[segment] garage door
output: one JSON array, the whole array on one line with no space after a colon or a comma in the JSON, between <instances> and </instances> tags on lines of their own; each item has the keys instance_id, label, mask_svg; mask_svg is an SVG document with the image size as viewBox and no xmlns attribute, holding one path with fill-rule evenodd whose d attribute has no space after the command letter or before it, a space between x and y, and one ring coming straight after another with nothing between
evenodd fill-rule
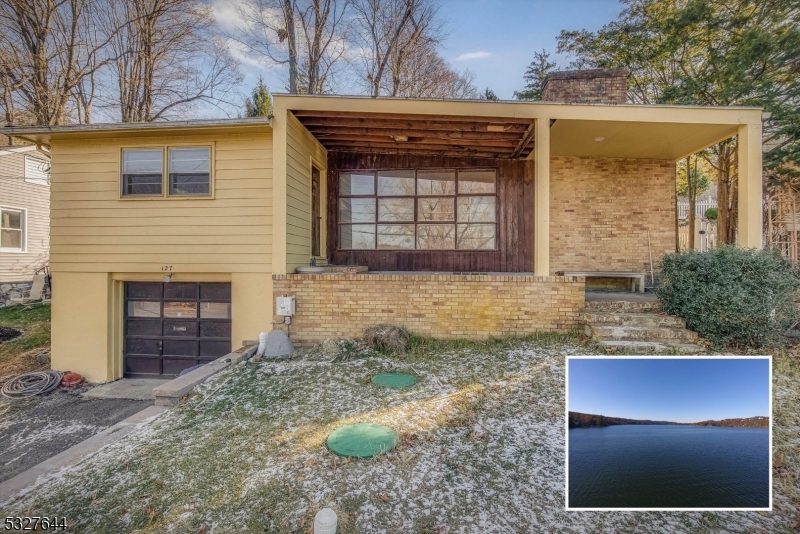
<instances>
[{"instance_id":1,"label":"garage door","mask_svg":"<svg viewBox=\"0 0 800 534\"><path fill-rule=\"evenodd\" d=\"M124 373L126 377L140 377L166 375L176 375L183 369L213 360L231 352L231 287L229 283L188 283L178 282L162 283L126 282L125 287L124 353Z\"/></svg>"}]
</instances>

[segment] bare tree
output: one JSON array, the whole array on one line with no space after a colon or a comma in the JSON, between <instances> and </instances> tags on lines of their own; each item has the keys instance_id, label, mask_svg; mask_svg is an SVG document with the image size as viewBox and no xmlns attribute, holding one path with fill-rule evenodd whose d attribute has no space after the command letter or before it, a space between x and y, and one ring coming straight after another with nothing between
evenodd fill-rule
<instances>
[{"instance_id":1,"label":"bare tree","mask_svg":"<svg viewBox=\"0 0 800 534\"><path fill-rule=\"evenodd\" d=\"M222 40L215 35L214 19L210 7L192 0L128 0L105 12L105 23L108 28L123 26L111 41L114 59L112 65L118 89L118 102L121 120L125 122L153 121L167 118L200 103L221 107L229 103L228 98L242 78L237 63Z\"/></svg>"},{"instance_id":2,"label":"bare tree","mask_svg":"<svg viewBox=\"0 0 800 534\"><path fill-rule=\"evenodd\" d=\"M361 74L372 96L376 97L385 94L396 96L400 94L401 82L398 75L405 69L407 61L424 48L435 49L444 37L443 25L436 18L439 8L437 0L354 0L353 4L356 44L361 53L359 58Z\"/></svg>"},{"instance_id":3,"label":"bare tree","mask_svg":"<svg viewBox=\"0 0 800 534\"><path fill-rule=\"evenodd\" d=\"M422 45L411 48L403 57L401 62L395 63L393 60L390 64L391 74L391 84L385 87L386 94L403 97L414 98L436 98L475 99L479 98L479 90L474 84L475 75L468 70L463 73L458 72L451 68L448 64L437 52L434 43L428 41Z\"/></svg>"},{"instance_id":4,"label":"bare tree","mask_svg":"<svg viewBox=\"0 0 800 534\"><path fill-rule=\"evenodd\" d=\"M3 86L2 103L6 122L10 124L18 123L21 116L28 115L28 121L41 125L58 125L67 122L76 90L87 77L93 76L109 62L108 58L101 57L114 29L109 33L97 31L96 17L104 5L103 0L3 0L0 4L0 81Z\"/></svg>"},{"instance_id":5,"label":"bare tree","mask_svg":"<svg viewBox=\"0 0 800 534\"><path fill-rule=\"evenodd\" d=\"M344 57L348 31L347 11L351 0L246 0L237 10L242 22L237 35L230 36L244 45L250 53L266 58L269 62L288 66L288 91L293 94L320 94L330 91L336 67Z\"/></svg>"}]
</instances>

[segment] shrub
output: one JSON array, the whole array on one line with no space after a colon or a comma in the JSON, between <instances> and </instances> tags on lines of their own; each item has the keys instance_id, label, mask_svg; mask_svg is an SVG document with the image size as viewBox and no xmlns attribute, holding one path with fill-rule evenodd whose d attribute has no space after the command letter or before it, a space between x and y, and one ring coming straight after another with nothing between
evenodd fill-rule
<instances>
[{"instance_id":1,"label":"shrub","mask_svg":"<svg viewBox=\"0 0 800 534\"><path fill-rule=\"evenodd\" d=\"M781 334L800 319L795 299L800 289L800 271L776 252L725 246L706 252L690 251L665 255L661 262L662 281L656 292L664 310L685 319L687 327L716 344L743 347L759 347L783 342Z\"/></svg>"},{"instance_id":2,"label":"shrub","mask_svg":"<svg viewBox=\"0 0 800 534\"><path fill-rule=\"evenodd\" d=\"M706 219L713 220L717 220L718 216L718 209L716 208L709 208L704 212L704 216Z\"/></svg>"}]
</instances>

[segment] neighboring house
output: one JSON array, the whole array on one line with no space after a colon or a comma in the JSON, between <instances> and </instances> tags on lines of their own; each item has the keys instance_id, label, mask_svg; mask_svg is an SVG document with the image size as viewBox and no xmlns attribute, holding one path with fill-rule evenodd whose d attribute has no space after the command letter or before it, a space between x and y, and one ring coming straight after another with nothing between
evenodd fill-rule
<instances>
[{"instance_id":1,"label":"neighboring house","mask_svg":"<svg viewBox=\"0 0 800 534\"><path fill-rule=\"evenodd\" d=\"M52 366L78 372L95 382L125 376L172 374L241 346L283 319L275 314L275 297L296 296L296 313L284 327L296 343L311 343L330 337L355 337L369 324L394 323L428 336L477 338L544 330L566 331L577 326L585 303L585 278L554 276L559 270L646 270L665 253L675 251L675 161L726 138L739 135L739 236L742 246L761 246L761 109L624 105L624 82L615 71L576 74L562 73L545 88L543 102L502 102L275 95L274 117L142 124L116 124L11 129L10 134L51 148L53 191L51 265L53 279ZM290 274L313 261L347 272L335 274ZM367 273L349 272L345 265L370 269Z\"/></svg>"},{"instance_id":2,"label":"neighboring house","mask_svg":"<svg viewBox=\"0 0 800 534\"><path fill-rule=\"evenodd\" d=\"M0 305L4 305L9 289L30 286L34 273L47 265L49 258L49 221L50 211L49 154L33 145L0 147Z\"/></svg>"}]
</instances>

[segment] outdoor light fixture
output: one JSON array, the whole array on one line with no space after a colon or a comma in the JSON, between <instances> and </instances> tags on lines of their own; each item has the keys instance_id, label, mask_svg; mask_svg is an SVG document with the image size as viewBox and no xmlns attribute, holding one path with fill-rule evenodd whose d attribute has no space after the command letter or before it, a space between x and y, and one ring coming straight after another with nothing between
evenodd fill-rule
<instances>
[{"instance_id":1,"label":"outdoor light fixture","mask_svg":"<svg viewBox=\"0 0 800 534\"><path fill-rule=\"evenodd\" d=\"M505 125L503 124L491 124L487 125L487 131L492 132L504 132L505 130Z\"/></svg>"},{"instance_id":2,"label":"outdoor light fixture","mask_svg":"<svg viewBox=\"0 0 800 534\"><path fill-rule=\"evenodd\" d=\"M397 142L407 142L408 140L408 136L404 136L398 135L396 136L390 136Z\"/></svg>"},{"instance_id":3,"label":"outdoor light fixture","mask_svg":"<svg viewBox=\"0 0 800 534\"><path fill-rule=\"evenodd\" d=\"M166 283L167 283L171 282L172 274L168 274L163 277L163 281Z\"/></svg>"},{"instance_id":4,"label":"outdoor light fixture","mask_svg":"<svg viewBox=\"0 0 800 534\"><path fill-rule=\"evenodd\" d=\"M598 142L601 142L605 140L605 137L599 136L601 137L596 137L594 140Z\"/></svg>"}]
</instances>

